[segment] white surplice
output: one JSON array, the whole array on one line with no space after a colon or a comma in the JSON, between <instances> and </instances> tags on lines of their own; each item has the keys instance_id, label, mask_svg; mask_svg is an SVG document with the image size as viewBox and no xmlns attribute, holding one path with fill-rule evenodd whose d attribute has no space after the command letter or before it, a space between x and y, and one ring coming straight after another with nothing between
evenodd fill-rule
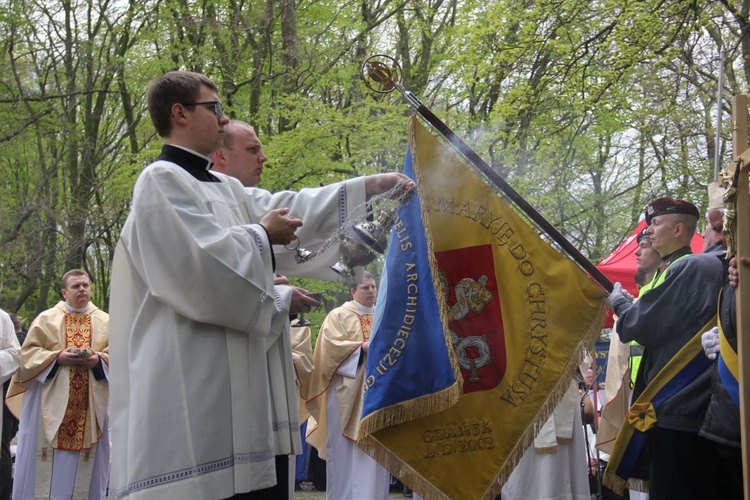
<instances>
[{"instance_id":1,"label":"white surplice","mask_svg":"<svg viewBox=\"0 0 750 500\"><path fill-rule=\"evenodd\" d=\"M135 185L132 209L119 240L113 265L111 304L112 437L113 443L110 497L177 499L225 498L234 494L270 487L276 483L274 455L300 452L300 440L288 318L291 288L273 286L271 249L265 230L255 223L247 208L251 200L239 182L217 174L221 182L201 182L174 163L159 160L145 169Z\"/></svg>"},{"instance_id":2,"label":"white surplice","mask_svg":"<svg viewBox=\"0 0 750 500\"><path fill-rule=\"evenodd\" d=\"M19 367L19 355L20 347L13 323L9 315L4 311L0 309L0 385L4 384L8 380L9 380ZM0 435L2 432L2 419L0 419Z\"/></svg>"},{"instance_id":3,"label":"white surplice","mask_svg":"<svg viewBox=\"0 0 750 500\"><path fill-rule=\"evenodd\" d=\"M340 281L341 277L329 267L339 260L340 239L331 237L348 222L364 215L364 204L366 200L365 176L353 179L314 188L306 188L299 191L282 191L273 193L260 188L252 187L244 188L248 196L246 205L249 221L258 221L271 210L282 208L289 208L289 215L301 219L304 224L294 232L300 242L285 246L274 246L276 272L288 276L304 277L330 281ZM289 363L284 357L293 351L293 345L284 343L278 343L279 349L268 358L278 365ZM292 381L276 377L271 379L272 390L279 395L297 385L297 380ZM275 446L277 455L292 454L287 433L277 433ZM319 253L309 261L300 263L295 259L297 243L300 248ZM287 428L287 422L275 419L275 427ZM214 173L221 179L226 178L222 173ZM306 393L306 387L300 387L300 393Z\"/></svg>"}]
</instances>

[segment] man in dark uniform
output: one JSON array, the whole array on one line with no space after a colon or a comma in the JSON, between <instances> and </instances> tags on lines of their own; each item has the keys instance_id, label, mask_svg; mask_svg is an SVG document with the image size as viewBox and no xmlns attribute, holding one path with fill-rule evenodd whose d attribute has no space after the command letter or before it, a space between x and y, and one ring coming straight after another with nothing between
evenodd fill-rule
<instances>
[{"instance_id":1,"label":"man in dark uniform","mask_svg":"<svg viewBox=\"0 0 750 500\"><path fill-rule=\"evenodd\" d=\"M616 284L607 302L619 317L616 330L623 342L636 341L645 347L632 398L636 400L659 372L716 314L718 293L722 286L722 261L720 255L714 253L691 255L690 242L696 229L699 212L694 205L686 201L663 196L647 205L646 219L652 245L663 258L652 284L652 288L634 303L622 294L620 283ZM647 448L651 455L649 470L649 492L651 500L671 498L709 498L715 493L717 470L716 450L714 444L699 435L710 397L710 367L707 367L656 408L656 425L647 432Z\"/></svg>"}]
</instances>

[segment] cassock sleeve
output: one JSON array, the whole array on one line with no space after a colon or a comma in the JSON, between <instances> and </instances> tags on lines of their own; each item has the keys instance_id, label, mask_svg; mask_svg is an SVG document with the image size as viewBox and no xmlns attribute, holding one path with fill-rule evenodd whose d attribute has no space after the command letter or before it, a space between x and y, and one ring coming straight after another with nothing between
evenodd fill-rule
<instances>
[{"instance_id":1,"label":"cassock sleeve","mask_svg":"<svg viewBox=\"0 0 750 500\"><path fill-rule=\"evenodd\" d=\"M290 208L289 215L301 219L304 225L295 232L299 240L299 246L313 252L319 252L325 243L327 249L310 261L300 264L295 261L295 251L279 246L275 247L277 262L277 272L290 276L306 277L331 281L340 281L339 276L328 267L339 259L339 240L328 241L344 224L348 220L364 216L365 190L365 176L316 188L305 188L298 192L284 191L273 193L257 188L246 188L248 210L253 220L258 220L270 210L280 208Z\"/></svg>"},{"instance_id":2,"label":"cassock sleeve","mask_svg":"<svg viewBox=\"0 0 750 500\"><path fill-rule=\"evenodd\" d=\"M16 335L14 326L8 314L0 310L0 383L3 383L10 378L19 366L19 356L20 346Z\"/></svg>"},{"instance_id":3,"label":"cassock sleeve","mask_svg":"<svg viewBox=\"0 0 750 500\"><path fill-rule=\"evenodd\" d=\"M245 201L234 199L231 189L199 182L178 168L154 164L140 176L134 192L132 233L127 244L129 253L138 255L133 260L139 268L138 273L155 299L167 304L185 318L239 330L268 334L268 325L258 324L264 309L275 308L274 318L283 306L274 292L270 245L265 232L260 226L246 224L236 216L240 213L236 205Z\"/></svg>"}]
</instances>

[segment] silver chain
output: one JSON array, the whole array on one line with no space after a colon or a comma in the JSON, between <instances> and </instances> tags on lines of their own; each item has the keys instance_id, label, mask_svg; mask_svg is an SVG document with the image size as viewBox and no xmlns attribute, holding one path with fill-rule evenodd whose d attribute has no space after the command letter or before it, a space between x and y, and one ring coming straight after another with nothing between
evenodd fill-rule
<instances>
[{"instance_id":1,"label":"silver chain","mask_svg":"<svg viewBox=\"0 0 750 500\"><path fill-rule=\"evenodd\" d=\"M364 215L357 217L347 216L342 225L326 239L320 248L308 256L304 261L306 263L313 260L323 253L332 245L339 242L346 233L355 225L372 216L376 210L380 211L396 209L404 205L413 194L410 190L402 188L408 183L412 181L402 179L398 181L394 187L383 193L374 196L369 200L355 207L350 213L355 213L364 212ZM300 245L304 248L304 243L300 241Z\"/></svg>"}]
</instances>

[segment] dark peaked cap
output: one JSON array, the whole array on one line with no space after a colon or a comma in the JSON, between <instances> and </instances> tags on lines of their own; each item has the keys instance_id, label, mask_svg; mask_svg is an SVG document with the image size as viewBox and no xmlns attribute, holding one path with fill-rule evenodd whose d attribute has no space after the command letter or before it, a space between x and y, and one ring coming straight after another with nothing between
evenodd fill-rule
<instances>
[{"instance_id":1,"label":"dark peaked cap","mask_svg":"<svg viewBox=\"0 0 750 500\"><path fill-rule=\"evenodd\" d=\"M689 202L684 200L677 200L670 197L663 197L654 200L647 205L645 211L645 217L647 224L651 225L651 218L657 216L665 214L684 214L693 216L697 219L700 218L700 214L696 206Z\"/></svg>"},{"instance_id":2,"label":"dark peaked cap","mask_svg":"<svg viewBox=\"0 0 750 500\"><path fill-rule=\"evenodd\" d=\"M650 238L650 234L647 232L647 228L644 228L637 236L637 243L639 243L645 238Z\"/></svg>"}]
</instances>

